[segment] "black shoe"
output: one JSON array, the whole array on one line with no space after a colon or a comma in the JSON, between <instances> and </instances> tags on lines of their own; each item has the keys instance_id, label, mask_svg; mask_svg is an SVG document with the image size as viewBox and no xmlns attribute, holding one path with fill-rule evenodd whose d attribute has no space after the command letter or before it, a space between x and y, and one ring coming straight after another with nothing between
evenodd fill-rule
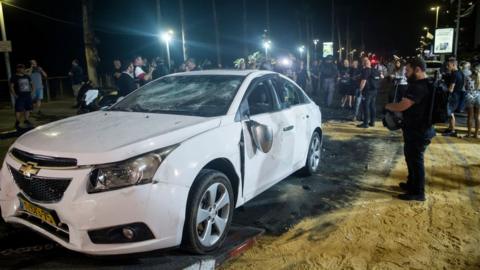
<instances>
[{"instance_id":1,"label":"black shoe","mask_svg":"<svg viewBox=\"0 0 480 270\"><path fill-rule=\"evenodd\" d=\"M360 124L356 126L359 128L368 128L369 126L364 124Z\"/></svg>"},{"instance_id":2,"label":"black shoe","mask_svg":"<svg viewBox=\"0 0 480 270\"><path fill-rule=\"evenodd\" d=\"M21 122L17 121L15 123L15 128L18 130L20 127L20 123Z\"/></svg>"},{"instance_id":3,"label":"black shoe","mask_svg":"<svg viewBox=\"0 0 480 270\"><path fill-rule=\"evenodd\" d=\"M375 125L375 123L369 123L370 128L371 127L374 127Z\"/></svg>"},{"instance_id":4,"label":"black shoe","mask_svg":"<svg viewBox=\"0 0 480 270\"><path fill-rule=\"evenodd\" d=\"M449 129L445 130L442 134L442 136L446 136L457 137L457 135L456 131L453 131Z\"/></svg>"},{"instance_id":5,"label":"black shoe","mask_svg":"<svg viewBox=\"0 0 480 270\"><path fill-rule=\"evenodd\" d=\"M411 188L408 184L407 182L402 182L398 184L400 185L399 186L402 190L406 191L410 191L411 189Z\"/></svg>"},{"instance_id":6,"label":"black shoe","mask_svg":"<svg viewBox=\"0 0 480 270\"><path fill-rule=\"evenodd\" d=\"M426 200L425 195L423 194L417 194L407 193L398 195L399 200L412 201L422 201L422 202Z\"/></svg>"}]
</instances>

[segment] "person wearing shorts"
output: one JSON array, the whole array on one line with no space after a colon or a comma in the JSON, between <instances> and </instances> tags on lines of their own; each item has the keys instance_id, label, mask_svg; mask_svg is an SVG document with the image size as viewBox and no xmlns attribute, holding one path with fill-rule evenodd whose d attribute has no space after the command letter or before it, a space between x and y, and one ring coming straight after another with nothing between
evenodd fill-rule
<instances>
[{"instance_id":1,"label":"person wearing shorts","mask_svg":"<svg viewBox=\"0 0 480 270\"><path fill-rule=\"evenodd\" d=\"M450 74L449 75L448 89L449 93L448 106L448 113L450 117L449 124L449 128L444 131L442 135L447 136L457 137L455 116L454 114L460 107L463 96L465 94L463 90L464 84L464 77L462 72L458 70L458 64L456 58L450 58L447 63L447 67Z\"/></svg>"},{"instance_id":2,"label":"person wearing shorts","mask_svg":"<svg viewBox=\"0 0 480 270\"><path fill-rule=\"evenodd\" d=\"M479 138L480 118L480 113L479 115L480 107L480 64L474 68L473 74L470 70L464 70L465 80L466 99L467 119L467 137ZM472 121L475 128L473 134L471 133L472 127Z\"/></svg>"},{"instance_id":3,"label":"person wearing shorts","mask_svg":"<svg viewBox=\"0 0 480 270\"><path fill-rule=\"evenodd\" d=\"M41 103L42 99L43 101L43 92L44 88L43 83L43 79L47 77L47 76L46 72L42 68L38 66L37 61L32 59L31 61L30 59L30 67L27 71L28 76L29 75L33 85L34 85L34 89L32 97L35 104L36 109L39 114L41 114L41 109L40 111Z\"/></svg>"},{"instance_id":4,"label":"person wearing shorts","mask_svg":"<svg viewBox=\"0 0 480 270\"><path fill-rule=\"evenodd\" d=\"M32 125L29 120L30 113L33 108L32 96L34 87L30 78L25 72L25 66L22 64L18 64L16 67L16 73L11 77L10 82L10 91L12 96L15 97L15 107L16 119L15 128L20 129L20 120L23 114L24 124L30 126Z\"/></svg>"}]
</instances>

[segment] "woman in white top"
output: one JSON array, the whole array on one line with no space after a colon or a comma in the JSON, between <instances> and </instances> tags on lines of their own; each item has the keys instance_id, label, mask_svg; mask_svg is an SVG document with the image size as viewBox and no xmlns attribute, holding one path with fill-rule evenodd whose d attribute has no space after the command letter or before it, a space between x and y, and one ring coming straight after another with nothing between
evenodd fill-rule
<instances>
[{"instance_id":1,"label":"woman in white top","mask_svg":"<svg viewBox=\"0 0 480 270\"><path fill-rule=\"evenodd\" d=\"M394 102L399 102L404 96L408 86L407 79L405 73L405 67L400 59L395 60L394 70L390 76L393 82L394 88L395 93Z\"/></svg>"}]
</instances>

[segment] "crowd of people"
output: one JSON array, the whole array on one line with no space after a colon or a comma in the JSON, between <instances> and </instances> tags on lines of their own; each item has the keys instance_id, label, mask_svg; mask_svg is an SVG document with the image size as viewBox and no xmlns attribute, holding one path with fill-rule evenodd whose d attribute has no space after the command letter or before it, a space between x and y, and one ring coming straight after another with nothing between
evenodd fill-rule
<instances>
[{"instance_id":1,"label":"crowd of people","mask_svg":"<svg viewBox=\"0 0 480 270\"><path fill-rule=\"evenodd\" d=\"M382 58L378 59L374 54L362 54L357 57L338 61L331 55L309 61L309 67L302 57L298 58L291 54L276 58L267 58L257 52L245 58L239 58L234 63L234 69L252 69L271 70L284 74L292 79L323 107L337 107L343 109L350 120L362 122L357 127L366 128L374 126L377 115L377 95L380 90L389 92L389 101L399 102L404 97L409 84L405 69L408 58L404 59L394 56L388 62ZM468 116L468 136L479 138L480 78L480 64L476 62L473 66L468 62L459 62L451 57L432 79L443 82L445 90L449 92L449 127L443 135L457 136L454 112L466 111ZM221 68L221 66L214 66L211 61L205 60L198 64L194 58L189 58L183 63L169 67L162 57L156 57L150 60L137 55L131 60L114 59L111 77L119 96L125 96L146 83L171 73ZM15 110L17 114L17 128L23 116L25 124L30 125L29 118L30 112L35 109L39 114L43 96L44 80L47 76L46 72L39 66L35 60L31 60L27 69L23 64L16 65L16 72L10 80L10 92L15 101ZM79 91L88 79L78 60L74 58L69 72L74 96L77 104Z\"/></svg>"}]
</instances>

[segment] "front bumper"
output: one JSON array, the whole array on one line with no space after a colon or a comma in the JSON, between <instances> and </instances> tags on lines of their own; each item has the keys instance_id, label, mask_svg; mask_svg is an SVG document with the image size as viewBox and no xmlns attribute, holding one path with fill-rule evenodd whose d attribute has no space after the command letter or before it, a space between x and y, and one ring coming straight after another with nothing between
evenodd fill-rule
<instances>
[{"instance_id":1,"label":"front bumper","mask_svg":"<svg viewBox=\"0 0 480 270\"><path fill-rule=\"evenodd\" d=\"M61 200L55 203L43 203L32 200L27 196L25 197L35 204L46 209L55 211L60 221L64 225L61 229L66 229L68 237L63 237L58 232L58 228L52 228L48 225L30 221L20 211L19 194L25 195L15 182L6 164L14 169L18 170L22 164L16 160L7 155L0 176L0 206L3 219L7 222L21 224L52 239L68 249L94 255L108 255L141 252L178 246L181 242L188 191L186 187L162 183L142 185L111 191L93 194L87 194L87 186L90 168L81 168L64 170L56 169L41 169L37 175L41 177L56 178L68 178L72 179ZM139 222L146 224L153 234L154 239L138 242L115 244L94 244L88 235L89 231L118 226L124 224L138 223Z\"/></svg>"}]
</instances>

